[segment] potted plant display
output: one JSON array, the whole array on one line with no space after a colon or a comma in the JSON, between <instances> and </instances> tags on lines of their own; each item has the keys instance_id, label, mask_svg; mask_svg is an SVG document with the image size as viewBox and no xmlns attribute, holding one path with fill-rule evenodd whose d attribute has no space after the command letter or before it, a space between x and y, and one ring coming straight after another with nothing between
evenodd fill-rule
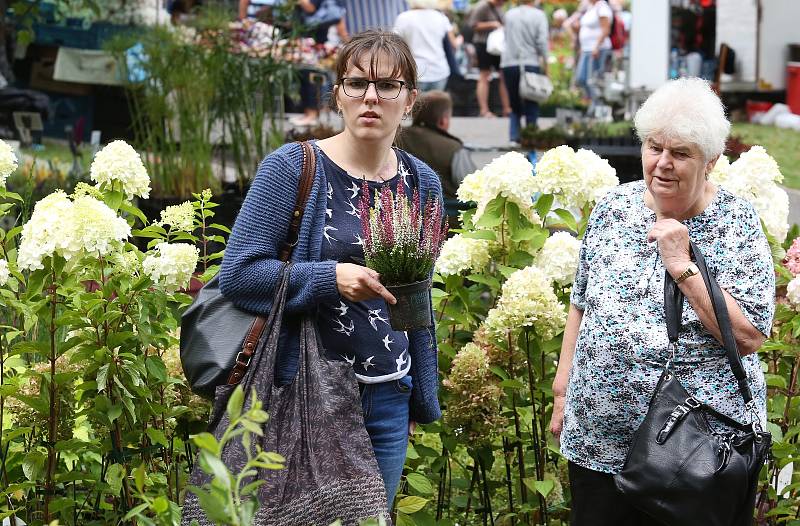
<instances>
[{"instance_id":1,"label":"potted plant display","mask_svg":"<svg viewBox=\"0 0 800 526\"><path fill-rule=\"evenodd\" d=\"M407 330L430 326L432 321L430 297L431 273L447 233L447 223L440 200L433 196L428 197L423 207L418 190L414 190L410 200L400 184L395 195L387 185L375 193L373 206L370 201L370 190L365 180L363 187L360 209L366 266L378 272L382 283L396 298L397 303L388 307L391 326L396 330Z\"/></svg>"}]
</instances>

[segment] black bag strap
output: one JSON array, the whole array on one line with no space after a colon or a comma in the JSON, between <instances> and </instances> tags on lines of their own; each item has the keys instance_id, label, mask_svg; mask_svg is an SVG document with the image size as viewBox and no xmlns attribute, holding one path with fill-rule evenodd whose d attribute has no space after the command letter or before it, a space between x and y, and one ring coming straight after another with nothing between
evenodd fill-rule
<instances>
[{"instance_id":1,"label":"black bag strap","mask_svg":"<svg viewBox=\"0 0 800 526\"><path fill-rule=\"evenodd\" d=\"M312 146L305 141L300 143L303 151L303 157L301 173L295 205L292 215L286 239L282 244L278 254L278 260L285 262L289 261L294 248L298 244L300 226L313 182L316 169L316 156ZM228 385L238 384L244 376L260 339L267 324L267 316L260 315L255 317L243 342L242 348L237 355L232 369L227 381Z\"/></svg>"},{"instance_id":2,"label":"black bag strap","mask_svg":"<svg viewBox=\"0 0 800 526\"><path fill-rule=\"evenodd\" d=\"M504 23L502 16L492 2L491 1L487 3L493 13L494 16L497 20L499 22L502 24Z\"/></svg>"},{"instance_id":3,"label":"black bag strap","mask_svg":"<svg viewBox=\"0 0 800 526\"><path fill-rule=\"evenodd\" d=\"M690 250L706 286L720 331L729 365L737 381L745 405L749 406L753 399L738 349L723 292L719 285L708 270L703 254L694 242L690 242ZM684 296L670 274L665 270L664 302L668 336L673 350L677 344Z\"/></svg>"}]
</instances>

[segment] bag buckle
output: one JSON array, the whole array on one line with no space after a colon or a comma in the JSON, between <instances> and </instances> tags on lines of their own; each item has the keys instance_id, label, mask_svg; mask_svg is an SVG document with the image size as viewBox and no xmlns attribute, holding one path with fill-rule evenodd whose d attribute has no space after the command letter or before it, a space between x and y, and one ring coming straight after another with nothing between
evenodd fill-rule
<instances>
[{"instance_id":1,"label":"bag buckle","mask_svg":"<svg viewBox=\"0 0 800 526\"><path fill-rule=\"evenodd\" d=\"M701 408L702 404L698 400L691 396L686 399L684 403L692 410L695 410Z\"/></svg>"},{"instance_id":2,"label":"bag buckle","mask_svg":"<svg viewBox=\"0 0 800 526\"><path fill-rule=\"evenodd\" d=\"M764 430L761 426L761 422L755 399L751 399L750 401L745 404L746 411L750 413L751 417L751 426L756 435Z\"/></svg>"},{"instance_id":3,"label":"bag buckle","mask_svg":"<svg viewBox=\"0 0 800 526\"><path fill-rule=\"evenodd\" d=\"M675 360L676 356L677 347L677 343L670 341L668 345L668 349L671 354L667 360L665 366L666 369L670 369L670 368Z\"/></svg>"},{"instance_id":4,"label":"bag buckle","mask_svg":"<svg viewBox=\"0 0 800 526\"><path fill-rule=\"evenodd\" d=\"M252 356L252 354L246 354L242 351L240 351L237 355L235 360L237 364L241 364L246 367L249 366ZM243 358L243 356L246 360L245 362Z\"/></svg>"}]
</instances>

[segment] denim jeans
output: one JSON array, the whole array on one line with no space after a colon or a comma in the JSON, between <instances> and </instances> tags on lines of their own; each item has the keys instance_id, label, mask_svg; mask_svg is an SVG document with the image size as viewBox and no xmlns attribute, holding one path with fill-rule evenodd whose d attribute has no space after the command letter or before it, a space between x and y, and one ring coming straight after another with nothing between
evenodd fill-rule
<instances>
[{"instance_id":1,"label":"denim jeans","mask_svg":"<svg viewBox=\"0 0 800 526\"><path fill-rule=\"evenodd\" d=\"M584 90L586 96L590 98L594 105L599 94L593 82L603 73L610 54L610 50L601 50L596 58L593 58L591 51L585 52L581 52L576 69L576 85Z\"/></svg>"},{"instance_id":2,"label":"denim jeans","mask_svg":"<svg viewBox=\"0 0 800 526\"><path fill-rule=\"evenodd\" d=\"M362 405L365 423L384 483L390 509L394 499L404 467L408 443L409 405L412 387L412 377L408 375L398 380L374 384L360 384Z\"/></svg>"},{"instance_id":3,"label":"denim jeans","mask_svg":"<svg viewBox=\"0 0 800 526\"><path fill-rule=\"evenodd\" d=\"M447 84L448 78L446 78L436 81L418 81L417 87L420 92L425 92L435 90L445 90Z\"/></svg>"},{"instance_id":4,"label":"denim jeans","mask_svg":"<svg viewBox=\"0 0 800 526\"><path fill-rule=\"evenodd\" d=\"M526 126L535 125L538 118L539 106L538 102L525 100L521 98L519 93L520 71L520 66L513 66L509 67L504 67L502 71L512 111L510 115L509 134L510 141L519 142L520 138L521 123L521 119L524 114ZM537 66L527 65L524 71L539 73L541 69Z\"/></svg>"}]
</instances>

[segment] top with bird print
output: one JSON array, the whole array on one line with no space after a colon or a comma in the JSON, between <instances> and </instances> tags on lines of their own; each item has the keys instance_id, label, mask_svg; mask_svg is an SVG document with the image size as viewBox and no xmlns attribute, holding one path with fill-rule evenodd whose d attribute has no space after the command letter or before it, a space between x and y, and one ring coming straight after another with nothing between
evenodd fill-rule
<instances>
[{"instance_id":1,"label":"top with bird print","mask_svg":"<svg viewBox=\"0 0 800 526\"><path fill-rule=\"evenodd\" d=\"M411 366L408 337L404 331L396 331L391 328L385 301L381 298L357 302L339 298L336 304L321 303L319 310L318 329L328 358L348 361L353 366L357 379L363 383L379 383L398 379L407 375ZM361 224L358 207L361 198L363 179L351 175L332 161L323 153L322 157L328 177L326 221L322 246L322 259L348 263L364 264L364 254ZM408 168L412 164L403 152L395 149L398 157L398 171L395 176L383 182L367 181L371 192L370 201L374 204L374 192L386 184L395 192L401 183L407 195L411 194L415 184L414 174Z\"/></svg>"}]
</instances>

